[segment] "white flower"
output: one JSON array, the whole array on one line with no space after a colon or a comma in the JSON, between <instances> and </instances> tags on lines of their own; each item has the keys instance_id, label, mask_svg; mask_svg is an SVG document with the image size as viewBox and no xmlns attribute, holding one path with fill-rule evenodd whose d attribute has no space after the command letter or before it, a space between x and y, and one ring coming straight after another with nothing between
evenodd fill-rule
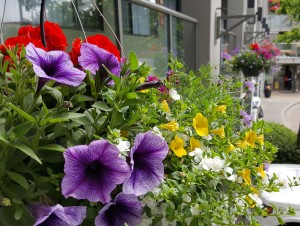
<instances>
[{"instance_id":1,"label":"white flower","mask_svg":"<svg viewBox=\"0 0 300 226\"><path fill-rule=\"evenodd\" d=\"M202 138L208 141L212 140L212 136L210 135L206 136L203 136Z\"/></svg>"},{"instance_id":2,"label":"white flower","mask_svg":"<svg viewBox=\"0 0 300 226\"><path fill-rule=\"evenodd\" d=\"M189 156L194 156L194 161L196 162L200 162L202 158L203 154L203 150L199 148L195 148L195 150L189 153Z\"/></svg>"},{"instance_id":3,"label":"white flower","mask_svg":"<svg viewBox=\"0 0 300 226\"><path fill-rule=\"evenodd\" d=\"M174 100L180 100L181 96L179 95L175 89L171 88L169 91L169 93L170 97Z\"/></svg>"},{"instance_id":4,"label":"white flower","mask_svg":"<svg viewBox=\"0 0 300 226\"><path fill-rule=\"evenodd\" d=\"M233 169L232 168L227 166L227 167L224 168L225 176L228 180L233 181L235 181L237 179L237 175L233 173ZM228 175L229 173L229 177Z\"/></svg>"},{"instance_id":5,"label":"white flower","mask_svg":"<svg viewBox=\"0 0 300 226\"><path fill-rule=\"evenodd\" d=\"M129 141L125 141L120 138L118 138L119 143L117 144L119 145L116 145L120 152L126 152L130 151L130 143Z\"/></svg>"},{"instance_id":6,"label":"white flower","mask_svg":"<svg viewBox=\"0 0 300 226\"><path fill-rule=\"evenodd\" d=\"M191 213L194 217L194 215L198 215L200 212L199 208L199 204L195 204L197 205L191 207L190 209L191 211Z\"/></svg>"},{"instance_id":7,"label":"white flower","mask_svg":"<svg viewBox=\"0 0 300 226\"><path fill-rule=\"evenodd\" d=\"M263 205L262 199L259 198L257 194L251 194L253 193L249 194L249 196L256 204L258 206L262 207Z\"/></svg>"},{"instance_id":8,"label":"white flower","mask_svg":"<svg viewBox=\"0 0 300 226\"><path fill-rule=\"evenodd\" d=\"M154 188L153 187L152 192L154 196L154 197L158 197L160 195L161 191L161 189L159 188Z\"/></svg>"},{"instance_id":9,"label":"white flower","mask_svg":"<svg viewBox=\"0 0 300 226\"><path fill-rule=\"evenodd\" d=\"M225 164L225 160L223 160L218 156L213 157L215 158L205 158L201 161L200 165L201 165L203 169L207 170L211 170L215 172L218 172L223 169Z\"/></svg>"},{"instance_id":10,"label":"white flower","mask_svg":"<svg viewBox=\"0 0 300 226\"><path fill-rule=\"evenodd\" d=\"M183 194L182 197L183 201L188 203L191 202L191 197L187 194Z\"/></svg>"},{"instance_id":11,"label":"white flower","mask_svg":"<svg viewBox=\"0 0 300 226\"><path fill-rule=\"evenodd\" d=\"M166 118L168 121L172 121L175 120L173 117L172 113L167 112L166 114Z\"/></svg>"},{"instance_id":12,"label":"white flower","mask_svg":"<svg viewBox=\"0 0 300 226\"><path fill-rule=\"evenodd\" d=\"M158 135L163 139L165 138L163 136L162 133L157 126L154 126L152 129L153 132Z\"/></svg>"}]
</instances>

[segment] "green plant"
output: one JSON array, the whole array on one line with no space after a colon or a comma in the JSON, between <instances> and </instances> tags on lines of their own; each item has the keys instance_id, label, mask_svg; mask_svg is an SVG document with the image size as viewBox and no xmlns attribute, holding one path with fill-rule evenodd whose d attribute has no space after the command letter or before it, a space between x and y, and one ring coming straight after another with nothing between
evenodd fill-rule
<instances>
[{"instance_id":1,"label":"green plant","mask_svg":"<svg viewBox=\"0 0 300 226\"><path fill-rule=\"evenodd\" d=\"M298 148L297 147L296 142L297 134L288 128L283 125L277 123L269 122L265 122L267 130L266 129L265 136L265 140L268 141L278 148L277 156L274 160L273 162L276 163L300 163L300 149Z\"/></svg>"}]
</instances>

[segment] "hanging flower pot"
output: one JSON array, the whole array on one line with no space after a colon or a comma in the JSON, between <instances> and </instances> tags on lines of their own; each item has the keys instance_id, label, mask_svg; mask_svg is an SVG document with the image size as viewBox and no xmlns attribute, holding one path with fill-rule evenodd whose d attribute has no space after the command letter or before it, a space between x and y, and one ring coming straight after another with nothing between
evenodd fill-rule
<instances>
[{"instance_id":1,"label":"hanging flower pot","mask_svg":"<svg viewBox=\"0 0 300 226\"><path fill-rule=\"evenodd\" d=\"M261 71L259 67L241 67L242 72L245 77L258 77L260 73L260 71Z\"/></svg>"}]
</instances>

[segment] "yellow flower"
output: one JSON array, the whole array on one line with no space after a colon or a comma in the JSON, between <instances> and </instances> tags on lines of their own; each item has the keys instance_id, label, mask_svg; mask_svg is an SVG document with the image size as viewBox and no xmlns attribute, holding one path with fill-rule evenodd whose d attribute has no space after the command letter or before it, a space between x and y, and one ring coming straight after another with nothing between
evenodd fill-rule
<instances>
[{"instance_id":1,"label":"yellow flower","mask_svg":"<svg viewBox=\"0 0 300 226\"><path fill-rule=\"evenodd\" d=\"M160 104L162 104L162 108L164 112L170 112L170 109L168 104L166 100L165 100Z\"/></svg>"},{"instance_id":2,"label":"yellow flower","mask_svg":"<svg viewBox=\"0 0 300 226\"><path fill-rule=\"evenodd\" d=\"M221 138L225 138L225 135L224 126L220 126L222 127L214 130L211 130L211 134L212 133L219 136Z\"/></svg>"},{"instance_id":3,"label":"yellow flower","mask_svg":"<svg viewBox=\"0 0 300 226\"><path fill-rule=\"evenodd\" d=\"M251 185L251 180L250 176L251 170L249 169L245 169L241 171L237 174L242 177L247 185Z\"/></svg>"},{"instance_id":4,"label":"yellow flower","mask_svg":"<svg viewBox=\"0 0 300 226\"><path fill-rule=\"evenodd\" d=\"M258 136L256 137L258 138L256 138L258 142L262 145L264 145L264 135L263 134Z\"/></svg>"},{"instance_id":5,"label":"yellow flower","mask_svg":"<svg viewBox=\"0 0 300 226\"><path fill-rule=\"evenodd\" d=\"M226 113L226 105L220 105L216 107L215 110L223 113Z\"/></svg>"},{"instance_id":6,"label":"yellow flower","mask_svg":"<svg viewBox=\"0 0 300 226\"><path fill-rule=\"evenodd\" d=\"M186 150L184 148L184 143L183 139L179 137L176 135L174 140L172 140L170 145L171 149L175 154L176 156L181 157L182 157L182 156L187 154Z\"/></svg>"},{"instance_id":7,"label":"yellow flower","mask_svg":"<svg viewBox=\"0 0 300 226\"><path fill-rule=\"evenodd\" d=\"M178 122L177 124L174 119L173 121L172 119L172 121L166 124L161 125L160 128L164 129L169 130L172 132L179 130Z\"/></svg>"},{"instance_id":8,"label":"yellow flower","mask_svg":"<svg viewBox=\"0 0 300 226\"><path fill-rule=\"evenodd\" d=\"M242 140L240 140L235 144L239 147L242 148L246 148L248 145L248 143Z\"/></svg>"},{"instance_id":9,"label":"yellow flower","mask_svg":"<svg viewBox=\"0 0 300 226\"><path fill-rule=\"evenodd\" d=\"M235 150L235 148L233 144L228 140L229 147L228 147L227 151L231 151Z\"/></svg>"},{"instance_id":10,"label":"yellow flower","mask_svg":"<svg viewBox=\"0 0 300 226\"><path fill-rule=\"evenodd\" d=\"M208 133L208 122L207 118L202 115L201 113L197 113L196 115L197 116L193 118L193 126L199 136L206 136L210 135Z\"/></svg>"},{"instance_id":11,"label":"yellow flower","mask_svg":"<svg viewBox=\"0 0 300 226\"><path fill-rule=\"evenodd\" d=\"M189 149L190 151L194 151L196 147L197 148L200 148L201 146L200 141L196 139L193 137L191 137L190 140L190 148Z\"/></svg>"},{"instance_id":12,"label":"yellow flower","mask_svg":"<svg viewBox=\"0 0 300 226\"><path fill-rule=\"evenodd\" d=\"M260 173L260 174L263 180L266 176L266 174L264 170L263 164L258 167L256 167L257 172Z\"/></svg>"},{"instance_id":13,"label":"yellow flower","mask_svg":"<svg viewBox=\"0 0 300 226\"><path fill-rule=\"evenodd\" d=\"M257 137L256 133L254 131L250 131L246 133L244 141L248 143L250 146L254 148L255 146L255 144Z\"/></svg>"}]
</instances>

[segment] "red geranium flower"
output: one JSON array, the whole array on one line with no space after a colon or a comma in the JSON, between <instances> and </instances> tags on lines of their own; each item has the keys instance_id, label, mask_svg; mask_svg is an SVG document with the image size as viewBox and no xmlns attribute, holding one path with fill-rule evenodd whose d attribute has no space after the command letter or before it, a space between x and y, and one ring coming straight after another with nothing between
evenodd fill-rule
<instances>
[{"instance_id":1,"label":"red geranium flower","mask_svg":"<svg viewBox=\"0 0 300 226\"><path fill-rule=\"evenodd\" d=\"M259 45L256 43L252 44L250 44L249 47L250 50L259 50Z\"/></svg>"}]
</instances>

